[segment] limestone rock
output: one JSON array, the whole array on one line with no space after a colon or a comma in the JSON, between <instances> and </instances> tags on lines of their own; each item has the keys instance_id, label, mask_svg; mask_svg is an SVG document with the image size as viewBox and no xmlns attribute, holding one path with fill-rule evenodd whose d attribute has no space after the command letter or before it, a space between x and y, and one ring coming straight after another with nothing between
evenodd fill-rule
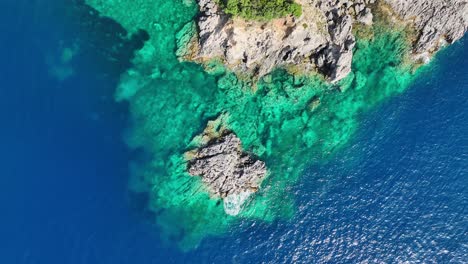
<instances>
[{"instance_id":1,"label":"limestone rock","mask_svg":"<svg viewBox=\"0 0 468 264\"><path fill-rule=\"evenodd\" d=\"M414 60L428 61L431 55L446 43L451 43L462 37L468 26L468 0L305 0L296 0L303 8L302 17L286 17L267 22L247 21L224 14L214 0L198 0L200 11L197 21L199 32L197 47L192 47L193 54L187 57L191 60L202 63L212 59L220 59L231 70L255 77L262 77L276 68L284 68L295 73L308 73L314 71L323 75L332 83L344 78L350 73L355 41L352 30L354 24L372 25L373 21L372 9L386 4L390 9L389 15L414 27L418 35L413 45Z\"/></svg>"},{"instance_id":2,"label":"limestone rock","mask_svg":"<svg viewBox=\"0 0 468 264\"><path fill-rule=\"evenodd\" d=\"M368 24L372 22L372 15L366 5L367 1L362 0L354 2L329 0L323 1L305 0L299 1L303 8L303 15L298 18L292 16L273 20L268 22L248 21L238 18L233 18L223 13L214 0L199 0L200 14L198 18L199 34L199 46L198 53L192 56L193 60L203 62L215 58L220 58L230 68L235 71L249 74L253 76L260 77L270 73L274 68L281 67L298 72L305 72L318 71L331 81L335 82L345 77L351 71L352 51L355 41L352 32L352 25L357 16L348 13L354 6L363 23Z\"/></svg>"},{"instance_id":3,"label":"limestone rock","mask_svg":"<svg viewBox=\"0 0 468 264\"><path fill-rule=\"evenodd\" d=\"M224 206L226 213L233 215L239 214L242 206L250 195L257 191L262 181L267 174L267 170L264 162L253 157L242 150L241 141L235 134L229 131L225 130L217 137L210 140L205 144L194 150L188 156L188 171L191 176L200 176L203 182L209 191L212 197L219 197L224 199Z\"/></svg>"},{"instance_id":4,"label":"limestone rock","mask_svg":"<svg viewBox=\"0 0 468 264\"><path fill-rule=\"evenodd\" d=\"M254 77L262 77L276 68L284 68L296 73L307 73L313 71L320 73L330 81L335 82L344 78L350 73L355 39L352 33L353 23L360 23L370 26L373 22L372 8L385 3L390 7L390 15L395 15L397 20L405 21L415 28L418 35L413 47L413 57L417 60L427 61L433 53L446 43L451 43L462 37L467 29L468 21L468 0L383 0L379 1L373 0L296 0L303 8L302 17L287 17L265 22L244 20L240 18L234 18L226 14L220 9L215 0L197 0L201 10L197 20L199 36L197 46L190 49L195 53L187 56L192 60L202 63L211 59L221 59L227 67L234 71Z\"/></svg>"},{"instance_id":5,"label":"limestone rock","mask_svg":"<svg viewBox=\"0 0 468 264\"><path fill-rule=\"evenodd\" d=\"M399 17L405 21L410 22L416 30L418 34L417 38L413 46L415 55L421 57L426 57L435 52L446 43L452 43L462 37L466 31L468 26L468 0L385 0Z\"/></svg>"}]
</instances>

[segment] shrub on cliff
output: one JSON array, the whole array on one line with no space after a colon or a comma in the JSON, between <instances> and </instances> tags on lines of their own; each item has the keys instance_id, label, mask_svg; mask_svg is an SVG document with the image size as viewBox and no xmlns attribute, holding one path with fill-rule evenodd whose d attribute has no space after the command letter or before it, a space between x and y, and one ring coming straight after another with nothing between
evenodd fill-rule
<instances>
[{"instance_id":1,"label":"shrub on cliff","mask_svg":"<svg viewBox=\"0 0 468 264\"><path fill-rule=\"evenodd\" d=\"M302 9L300 5L294 2L294 0L218 0L218 2L225 13L241 17L247 19L264 20L268 20L272 19L286 16L291 14L298 17L302 14Z\"/></svg>"}]
</instances>

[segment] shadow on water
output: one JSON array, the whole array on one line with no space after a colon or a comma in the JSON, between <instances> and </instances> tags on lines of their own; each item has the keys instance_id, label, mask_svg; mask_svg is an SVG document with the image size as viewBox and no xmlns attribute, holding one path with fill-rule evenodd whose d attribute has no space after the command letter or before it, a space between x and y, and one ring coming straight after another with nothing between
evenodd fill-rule
<instances>
[{"instance_id":1,"label":"shadow on water","mask_svg":"<svg viewBox=\"0 0 468 264\"><path fill-rule=\"evenodd\" d=\"M85 4L83 0L77 0L73 2L72 9L69 5L58 11L61 12L66 12L66 26L71 34L79 34L81 52L85 60L95 63L93 70L106 75L112 76L115 85L119 80L115 76L119 76L131 66L135 51L141 49L145 41L149 40L149 36L145 31L141 30L131 36L120 24L109 18L101 16L98 11Z\"/></svg>"},{"instance_id":2,"label":"shadow on water","mask_svg":"<svg viewBox=\"0 0 468 264\"><path fill-rule=\"evenodd\" d=\"M81 0L74 0L72 5L62 4L57 4L58 8L54 11L61 14L65 19L64 29L61 38L71 40L79 43L79 58L76 59L76 63L80 65L86 65L86 68L80 66L80 74L90 75L98 79L105 91L99 91L100 94L113 95L120 79L120 75L131 67L135 51L141 49L149 37L146 31L141 30L136 33L131 35L117 22L107 17L101 16L99 12L86 4ZM148 209L148 205L149 197L147 192L137 193L128 190L127 197L130 209L134 214L146 220L153 219L153 215ZM125 115L125 119L128 124L128 114L129 112L127 103L116 103L113 97L107 101L110 111L119 113ZM145 159L145 154L140 151L135 150L131 157L136 156L139 160ZM74 45L74 43L63 44L69 46Z\"/></svg>"}]
</instances>

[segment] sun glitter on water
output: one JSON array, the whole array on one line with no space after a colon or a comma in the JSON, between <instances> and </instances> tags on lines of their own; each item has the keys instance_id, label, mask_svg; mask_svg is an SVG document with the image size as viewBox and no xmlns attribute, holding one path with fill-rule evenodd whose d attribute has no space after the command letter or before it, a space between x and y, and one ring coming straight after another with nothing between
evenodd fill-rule
<instances>
[{"instance_id":1,"label":"sun glitter on water","mask_svg":"<svg viewBox=\"0 0 468 264\"><path fill-rule=\"evenodd\" d=\"M123 75L115 98L129 102L133 119L132 134L127 140L130 147L143 149L151 154L151 160L133 168L133 192L150 192L150 207L155 213L155 220L160 226L165 238L176 241L184 249L194 248L205 237L223 234L241 220L259 220L269 222L280 219L287 219L294 214L294 198L285 194L285 188L295 183L312 160L325 158L347 143L359 126L359 115L366 110L388 97L399 93L409 86L414 76L413 65L408 64L405 55L410 51L405 29L396 27L391 30L377 23L373 28L372 35L357 40L351 74L337 85L328 84L319 75L305 76L295 76L279 69L255 83L237 78L235 74L214 63L213 70L208 73L199 65L179 61L176 55L179 32L190 22L197 12L197 5L192 1L165 1L159 0L115 1L87 0L88 4L120 23L131 33L135 33L140 29L147 31L150 37L143 48L136 53L133 67ZM270 174L262 184L260 191L250 198L238 216L234 217L226 214L220 199L212 199L204 189L199 177L191 177L186 170L186 161L183 155L189 148L193 138L203 130L209 120L213 120L224 113L228 115L224 124L241 139L244 148L266 162Z\"/></svg>"}]
</instances>

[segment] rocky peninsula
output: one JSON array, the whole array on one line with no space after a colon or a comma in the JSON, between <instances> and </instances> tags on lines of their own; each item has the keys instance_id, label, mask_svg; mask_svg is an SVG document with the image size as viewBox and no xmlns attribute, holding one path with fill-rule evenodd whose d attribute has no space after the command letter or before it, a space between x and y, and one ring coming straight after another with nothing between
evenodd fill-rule
<instances>
[{"instance_id":1,"label":"rocky peninsula","mask_svg":"<svg viewBox=\"0 0 468 264\"><path fill-rule=\"evenodd\" d=\"M379 0L296 0L302 7L302 15L298 17L292 15L285 17L266 21L258 20L249 20L224 13L215 0L199 0L200 14L197 18L198 36L190 53L186 55L186 59L202 63L214 59L220 59L227 67L236 72L256 77L261 77L280 67L295 73L319 72L330 82L336 82L344 78L350 73L355 43L353 27L372 25L375 13L407 25L415 31L413 42L413 59L426 62L441 46L452 43L462 37L468 26L468 5L466 0Z\"/></svg>"},{"instance_id":2,"label":"rocky peninsula","mask_svg":"<svg viewBox=\"0 0 468 264\"><path fill-rule=\"evenodd\" d=\"M427 63L433 54L442 47L459 39L464 35L468 24L468 0L430 0L386 0L382 1L368 0L297 0L302 7L302 14L298 17L292 15L267 21L246 19L226 14L216 0L199 0L200 14L197 18L197 37L192 41L189 53L184 55L186 59L201 63L216 59L221 60L227 67L235 72L257 78L267 75L274 69L281 68L297 73L305 74L316 72L322 75L331 83L338 82L350 74L356 37L353 32L353 27L368 27L373 24L374 13L406 26L412 31L412 48L410 56L416 63ZM201 176L212 196L224 199L225 211L232 215L238 214L242 205L250 194L256 192L266 174L265 163L251 158L248 154L242 152L240 139L230 132L207 142L193 153L188 166L189 173L194 176Z\"/></svg>"},{"instance_id":3,"label":"rocky peninsula","mask_svg":"<svg viewBox=\"0 0 468 264\"><path fill-rule=\"evenodd\" d=\"M169 238L175 238L185 248L196 246L204 237L224 234L240 219L270 222L295 216L295 193L290 191L313 161L323 160L347 145L359 129L362 115L388 98L402 93L418 78L432 69L432 64L424 64L442 47L462 37L467 28L467 0L288 0L280 1L258 0L116 0L112 1L86 0L101 15L117 21L128 33L128 37L145 32L144 46L136 52L132 66L122 76L116 92L116 100L128 102L132 120L126 141L131 148L141 149L148 153L143 161L132 164L131 190L149 196L148 207L154 213L156 222ZM267 6L269 11L264 15L262 5ZM272 3L281 5L278 10Z\"/></svg>"}]
</instances>

